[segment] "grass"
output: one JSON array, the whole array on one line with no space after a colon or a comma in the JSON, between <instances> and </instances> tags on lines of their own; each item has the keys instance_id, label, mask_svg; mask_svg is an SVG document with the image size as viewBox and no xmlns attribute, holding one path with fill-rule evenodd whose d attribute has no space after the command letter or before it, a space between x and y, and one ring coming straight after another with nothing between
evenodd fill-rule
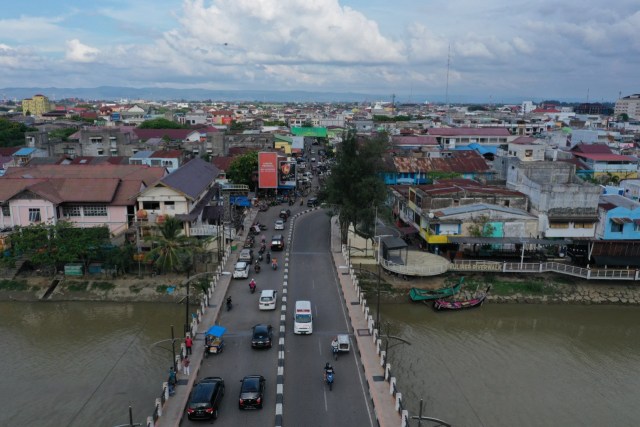
<instances>
[{"instance_id":1,"label":"grass","mask_svg":"<svg viewBox=\"0 0 640 427\"><path fill-rule=\"evenodd\" d=\"M72 292L84 292L88 289L89 282L85 281L81 281L83 282L71 282L67 287L68 290Z\"/></svg>"},{"instance_id":2,"label":"grass","mask_svg":"<svg viewBox=\"0 0 640 427\"><path fill-rule=\"evenodd\" d=\"M114 284L110 282L93 282L92 287L94 289L103 291L107 291L111 290L115 288L115 284Z\"/></svg>"},{"instance_id":3,"label":"grass","mask_svg":"<svg viewBox=\"0 0 640 427\"><path fill-rule=\"evenodd\" d=\"M30 288L29 287L25 281L7 280L0 280L0 290L13 291L26 291Z\"/></svg>"},{"instance_id":4,"label":"grass","mask_svg":"<svg viewBox=\"0 0 640 427\"><path fill-rule=\"evenodd\" d=\"M156 292L160 293L161 294L166 294L168 286L169 285L160 285L156 286Z\"/></svg>"}]
</instances>

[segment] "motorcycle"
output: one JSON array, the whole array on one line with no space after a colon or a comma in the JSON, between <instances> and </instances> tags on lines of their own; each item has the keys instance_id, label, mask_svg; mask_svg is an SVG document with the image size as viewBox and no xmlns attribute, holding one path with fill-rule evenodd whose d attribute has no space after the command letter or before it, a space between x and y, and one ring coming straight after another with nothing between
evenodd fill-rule
<instances>
[{"instance_id":1,"label":"motorcycle","mask_svg":"<svg viewBox=\"0 0 640 427\"><path fill-rule=\"evenodd\" d=\"M266 257L266 262L269 263L271 262L271 256L270 252L267 252Z\"/></svg>"},{"instance_id":2,"label":"motorcycle","mask_svg":"<svg viewBox=\"0 0 640 427\"><path fill-rule=\"evenodd\" d=\"M226 301L226 305L227 311L230 311L232 308L232 301L231 297L228 297Z\"/></svg>"},{"instance_id":3,"label":"motorcycle","mask_svg":"<svg viewBox=\"0 0 640 427\"><path fill-rule=\"evenodd\" d=\"M336 343L335 347L332 343L332 351L334 359L335 360L337 360L338 356L339 350L337 343Z\"/></svg>"},{"instance_id":4,"label":"motorcycle","mask_svg":"<svg viewBox=\"0 0 640 427\"><path fill-rule=\"evenodd\" d=\"M257 286L255 282L253 281L249 283L250 292L253 294L253 292L254 294Z\"/></svg>"},{"instance_id":5,"label":"motorcycle","mask_svg":"<svg viewBox=\"0 0 640 427\"><path fill-rule=\"evenodd\" d=\"M276 259L273 259L272 262L272 268L273 270L277 270L278 266Z\"/></svg>"},{"instance_id":6,"label":"motorcycle","mask_svg":"<svg viewBox=\"0 0 640 427\"><path fill-rule=\"evenodd\" d=\"M257 260L259 262L261 262L263 259L263 252L259 252L259 254Z\"/></svg>"},{"instance_id":7,"label":"motorcycle","mask_svg":"<svg viewBox=\"0 0 640 427\"><path fill-rule=\"evenodd\" d=\"M256 274L260 273L261 268L259 263L257 260L256 263L254 265L254 270Z\"/></svg>"},{"instance_id":8,"label":"motorcycle","mask_svg":"<svg viewBox=\"0 0 640 427\"><path fill-rule=\"evenodd\" d=\"M334 381L334 373L333 369L330 369L325 371L325 380L329 387L329 388L331 392L332 388Z\"/></svg>"}]
</instances>

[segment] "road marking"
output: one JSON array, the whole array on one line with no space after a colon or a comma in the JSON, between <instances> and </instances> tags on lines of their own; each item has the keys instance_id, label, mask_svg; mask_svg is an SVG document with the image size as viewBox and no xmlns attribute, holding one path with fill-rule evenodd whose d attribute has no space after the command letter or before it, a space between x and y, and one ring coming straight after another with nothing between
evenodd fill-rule
<instances>
[{"instance_id":1,"label":"road marking","mask_svg":"<svg viewBox=\"0 0 640 427\"><path fill-rule=\"evenodd\" d=\"M281 404L276 404L276 415L282 415L283 413L283 405Z\"/></svg>"},{"instance_id":2,"label":"road marking","mask_svg":"<svg viewBox=\"0 0 640 427\"><path fill-rule=\"evenodd\" d=\"M277 375L280 376L285 375L283 374L284 368L283 366L279 366L277 371Z\"/></svg>"},{"instance_id":3,"label":"road marking","mask_svg":"<svg viewBox=\"0 0 640 427\"><path fill-rule=\"evenodd\" d=\"M283 394L283 384L277 384L277 394Z\"/></svg>"},{"instance_id":4,"label":"road marking","mask_svg":"<svg viewBox=\"0 0 640 427\"><path fill-rule=\"evenodd\" d=\"M282 338L279 338L279 345L284 345L284 337L280 337Z\"/></svg>"},{"instance_id":5,"label":"road marking","mask_svg":"<svg viewBox=\"0 0 640 427\"><path fill-rule=\"evenodd\" d=\"M284 358L284 353L283 351L279 351L278 354L278 358L283 360Z\"/></svg>"},{"instance_id":6,"label":"road marking","mask_svg":"<svg viewBox=\"0 0 640 427\"><path fill-rule=\"evenodd\" d=\"M280 333L282 333L282 335L285 331L285 326L283 323L280 327Z\"/></svg>"},{"instance_id":7,"label":"road marking","mask_svg":"<svg viewBox=\"0 0 640 427\"><path fill-rule=\"evenodd\" d=\"M286 319L286 315L282 314L281 315L280 320L284 322Z\"/></svg>"},{"instance_id":8,"label":"road marking","mask_svg":"<svg viewBox=\"0 0 640 427\"><path fill-rule=\"evenodd\" d=\"M323 382L323 386L322 384L323 389L324 399L325 407L325 411L328 412L328 407L327 398L326 387L324 387L324 379Z\"/></svg>"},{"instance_id":9,"label":"road marking","mask_svg":"<svg viewBox=\"0 0 640 427\"><path fill-rule=\"evenodd\" d=\"M284 304L287 300L287 299L286 295L283 295L282 297L282 301Z\"/></svg>"},{"instance_id":10,"label":"road marking","mask_svg":"<svg viewBox=\"0 0 640 427\"><path fill-rule=\"evenodd\" d=\"M318 341L319 352L322 357L322 347L320 341Z\"/></svg>"}]
</instances>

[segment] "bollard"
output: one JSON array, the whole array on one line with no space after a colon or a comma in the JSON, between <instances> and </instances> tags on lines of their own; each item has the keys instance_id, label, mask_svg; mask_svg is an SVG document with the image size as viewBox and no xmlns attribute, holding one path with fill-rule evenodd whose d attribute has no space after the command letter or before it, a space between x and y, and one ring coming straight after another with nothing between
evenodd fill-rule
<instances>
[{"instance_id":1,"label":"bollard","mask_svg":"<svg viewBox=\"0 0 640 427\"><path fill-rule=\"evenodd\" d=\"M158 417L161 417L162 415L162 405L161 398L156 398L155 403L156 406L158 410L157 411Z\"/></svg>"},{"instance_id":2,"label":"bollard","mask_svg":"<svg viewBox=\"0 0 640 427\"><path fill-rule=\"evenodd\" d=\"M362 304L362 308L363 314L367 308L367 300L364 298L363 297L361 304Z\"/></svg>"},{"instance_id":3,"label":"bollard","mask_svg":"<svg viewBox=\"0 0 640 427\"><path fill-rule=\"evenodd\" d=\"M377 351L380 356L380 366L384 366L385 358L385 351ZM379 348L377 349L379 350Z\"/></svg>"},{"instance_id":4,"label":"bollard","mask_svg":"<svg viewBox=\"0 0 640 427\"><path fill-rule=\"evenodd\" d=\"M402 427L404 427L408 426L408 419L409 417L408 410L402 410L401 415L402 419L401 424Z\"/></svg>"},{"instance_id":5,"label":"bollard","mask_svg":"<svg viewBox=\"0 0 640 427\"><path fill-rule=\"evenodd\" d=\"M367 320L368 322L369 312L369 307L367 306L364 311L365 317Z\"/></svg>"},{"instance_id":6,"label":"bollard","mask_svg":"<svg viewBox=\"0 0 640 427\"><path fill-rule=\"evenodd\" d=\"M389 363L387 363L385 369L384 379L387 380L388 380L390 376L390 372L391 366Z\"/></svg>"},{"instance_id":7,"label":"bollard","mask_svg":"<svg viewBox=\"0 0 640 427\"><path fill-rule=\"evenodd\" d=\"M391 377L390 382L389 380L390 386L389 392L392 396L396 387L396 377Z\"/></svg>"},{"instance_id":8,"label":"bollard","mask_svg":"<svg viewBox=\"0 0 640 427\"><path fill-rule=\"evenodd\" d=\"M375 340L376 350L376 354L381 354L382 350L382 343L381 339L377 338Z\"/></svg>"},{"instance_id":9,"label":"bollard","mask_svg":"<svg viewBox=\"0 0 640 427\"><path fill-rule=\"evenodd\" d=\"M162 387L164 398L163 400L165 401L169 399L169 393L168 382L163 382ZM157 401L156 399L156 403L157 405Z\"/></svg>"},{"instance_id":10,"label":"bollard","mask_svg":"<svg viewBox=\"0 0 640 427\"><path fill-rule=\"evenodd\" d=\"M186 347L184 343L181 343L180 346L180 354L183 358L186 354ZM179 362L181 361L180 357L176 356L176 360Z\"/></svg>"},{"instance_id":11,"label":"bollard","mask_svg":"<svg viewBox=\"0 0 640 427\"><path fill-rule=\"evenodd\" d=\"M396 398L395 407L396 411L399 411L400 409L400 403L402 398L402 394L399 392L397 393L396 394Z\"/></svg>"},{"instance_id":12,"label":"bollard","mask_svg":"<svg viewBox=\"0 0 640 427\"><path fill-rule=\"evenodd\" d=\"M153 418L152 416L148 416L146 422L146 426L154 426Z\"/></svg>"},{"instance_id":13,"label":"bollard","mask_svg":"<svg viewBox=\"0 0 640 427\"><path fill-rule=\"evenodd\" d=\"M175 358L176 366L180 364L181 359L182 355L182 353L178 355L177 354Z\"/></svg>"}]
</instances>

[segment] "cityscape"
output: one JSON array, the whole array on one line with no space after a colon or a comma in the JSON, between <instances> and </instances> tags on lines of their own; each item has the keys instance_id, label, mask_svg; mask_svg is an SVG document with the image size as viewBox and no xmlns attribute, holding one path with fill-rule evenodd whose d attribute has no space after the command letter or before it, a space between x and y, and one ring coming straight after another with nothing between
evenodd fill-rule
<instances>
[{"instance_id":1,"label":"cityscape","mask_svg":"<svg viewBox=\"0 0 640 427\"><path fill-rule=\"evenodd\" d=\"M76 0L61 5L37 0L6 6L0 53L5 72L0 89L0 340L6 371L0 426L192 426L207 422L225 426L526 426L637 425L640 382L640 90L636 86L638 5L529 3L424 2L406 0L392 6L379 0L259 1L195 0L115 1L91 8Z\"/></svg>"}]
</instances>

